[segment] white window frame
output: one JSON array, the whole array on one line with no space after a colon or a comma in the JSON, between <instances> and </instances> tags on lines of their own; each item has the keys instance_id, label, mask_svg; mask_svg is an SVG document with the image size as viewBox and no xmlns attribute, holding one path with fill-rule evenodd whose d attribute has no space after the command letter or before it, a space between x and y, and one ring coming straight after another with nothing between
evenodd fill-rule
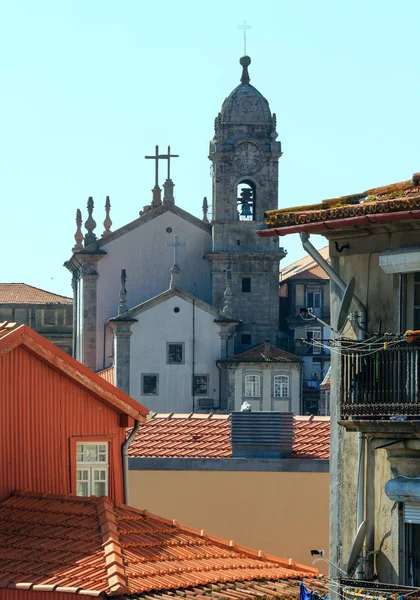
<instances>
[{"instance_id":1,"label":"white window frame","mask_svg":"<svg viewBox=\"0 0 420 600\"><path fill-rule=\"evenodd\" d=\"M306 304L307 308L311 308L314 310L313 311L317 310L321 311L322 307L322 291L319 287L311 286L307 286L305 291L306 293ZM315 297L319 297L319 306L315 306L316 302L312 302L311 306L308 298L309 294L312 294L315 301Z\"/></svg>"},{"instance_id":2,"label":"white window frame","mask_svg":"<svg viewBox=\"0 0 420 600\"><path fill-rule=\"evenodd\" d=\"M282 373L278 373L273 375L273 398L287 399L290 398L290 375ZM279 393L275 393L277 392L276 388L278 386ZM281 381L275 381L279 379Z\"/></svg>"},{"instance_id":3,"label":"white window frame","mask_svg":"<svg viewBox=\"0 0 420 600\"><path fill-rule=\"evenodd\" d=\"M92 442L87 442L81 441L76 443L76 495L81 496L107 496L109 493L109 442L104 441ZM99 483L104 484L104 493L99 494L95 492L95 483ZM97 460L88 457L88 450L96 447ZM82 493L78 485L87 483L87 493ZM96 478L100 472L104 477ZM105 447L103 451L100 447ZM103 456L103 459L98 458Z\"/></svg>"},{"instance_id":4,"label":"white window frame","mask_svg":"<svg viewBox=\"0 0 420 600\"><path fill-rule=\"evenodd\" d=\"M244 377L244 398L261 398L261 375L257 373L247 373Z\"/></svg>"},{"instance_id":5,"label":"white window frame","mask_svg":"<svg viewBox=\"0 0 420 600\"><path fill-rule=\"evenodd\" d=\"M307 332L306 333L312 332L312 340L321 340L322 338L322 332L321 328L307 328ZM317 355L321 354L322 352L322 348L318 345L311 343L312 349L312 354Z\"/></svg>"}]
</instances>

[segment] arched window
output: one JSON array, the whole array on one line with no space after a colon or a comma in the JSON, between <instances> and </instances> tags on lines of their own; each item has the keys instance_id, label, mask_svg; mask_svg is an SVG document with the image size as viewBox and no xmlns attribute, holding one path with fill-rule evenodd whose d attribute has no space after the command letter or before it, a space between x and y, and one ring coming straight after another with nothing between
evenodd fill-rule
<instances>
[{"instance_id":1,"label":"arched window","mask_svg":"<svg viewBox=\"0 0 420 600\"><path fill-rule=\"evenodd\" d=\"M274 378L273 392L273 396L279 398L289 398L289 376L285 375L275 375Z\"/></svg>"},{"instance_id":2,"label":"arched window","mask_svg":"<svg viewBox=\"0 0 420 600\"><path fill-rule=\"evenodd\" d=\"M256 193L255 184L249 180L245 180L238 184L237 189L237 204L238 216L239 220L246 221L251 221L255 220L255 207Z\"/></svg>"},{"instance_id":3,"label":"arched window","mask_svg":"<svg viewBox=\"0 0 420 600\"><path fill-rule=\"evenodd\" d=\"M251 374L253 375L245 375L245 392L244 394L245 398L260 398L261 392L260 375Z\"/></svg>"}]
</instances>

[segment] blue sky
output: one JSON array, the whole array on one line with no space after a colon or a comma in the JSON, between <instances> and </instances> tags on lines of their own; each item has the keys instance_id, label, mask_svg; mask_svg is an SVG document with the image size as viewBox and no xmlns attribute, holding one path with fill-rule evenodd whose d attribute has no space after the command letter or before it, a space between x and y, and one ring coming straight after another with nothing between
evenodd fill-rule
<instances>
[{"instance_id":1,"label":"blue sky","mask_svg":"<svg viewBox=\"0 0 420 600\"><path fill-rule=\"evenodd\" d=\"M142 157L153 152L156 144L180 154L172 169L177 204L200 217L203 196L211 197L210 163L207 158L214 120L226 95L238 84L240 76L239 58L243 53L241 23L245 18L252 27L248 34L251 79L276 113L284 154L280 161L279 207L300 205L410 178L420 167L420 88L418 33L420 2L405 0L336 0L238 0L203 2L186 0L149 2L138 0L45 0L0 3L0 191L2 218L0 281L21 281L70 296L70 275L61 265L70 255L74 240L76 208L81 208L85 220L87 196L94 197L98 235L103 229L105 195L111 195L113 229L136 218L140 209L151 200L153 164ZM288 264L303 254L298 241L293 235L282 240L289 253L283 264ZM325 245L324 238L315 238L318 246Z\"/></svg>"}]
</instances>

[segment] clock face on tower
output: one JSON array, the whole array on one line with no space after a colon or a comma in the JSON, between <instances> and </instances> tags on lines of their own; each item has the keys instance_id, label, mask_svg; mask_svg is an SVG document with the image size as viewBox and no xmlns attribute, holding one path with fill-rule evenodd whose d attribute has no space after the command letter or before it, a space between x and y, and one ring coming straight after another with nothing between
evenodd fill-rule
<instances>
[{"instance_id":1,"label":"clock face on tower","mask_svg":"<svg viewBox=\"0 0 420 600\"><path fill-rule=\"evenodd\" d=\"M238 170L242 173L248 173L256 171L260 168L263 160L263 153L257 145L251 142L243 142L236 148L233 161L236 168Z\"/></svg>"}]
</instances>

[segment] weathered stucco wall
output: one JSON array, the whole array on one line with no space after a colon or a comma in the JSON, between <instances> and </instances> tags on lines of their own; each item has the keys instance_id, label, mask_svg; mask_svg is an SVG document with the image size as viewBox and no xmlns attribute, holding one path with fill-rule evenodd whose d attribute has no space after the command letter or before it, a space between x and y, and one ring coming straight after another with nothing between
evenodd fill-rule
<instances>
[{"instance_id":1,"label":"weathered stucco wall","mask_svg":"<svg viewBox=\"0 0 420 600\"><path fill-rule=\"evenodd\" d=\"M183 524L200 529L229 540L282 557L291 558L303 564L311 564L310 549L323 549L327 552L329 514L328 473L285 472L185 471L129 471L130 490L130 504L168 518L172 518ZM320 562L316 566L325 573L325 563Z\"/></svg>"}]
</instances>

